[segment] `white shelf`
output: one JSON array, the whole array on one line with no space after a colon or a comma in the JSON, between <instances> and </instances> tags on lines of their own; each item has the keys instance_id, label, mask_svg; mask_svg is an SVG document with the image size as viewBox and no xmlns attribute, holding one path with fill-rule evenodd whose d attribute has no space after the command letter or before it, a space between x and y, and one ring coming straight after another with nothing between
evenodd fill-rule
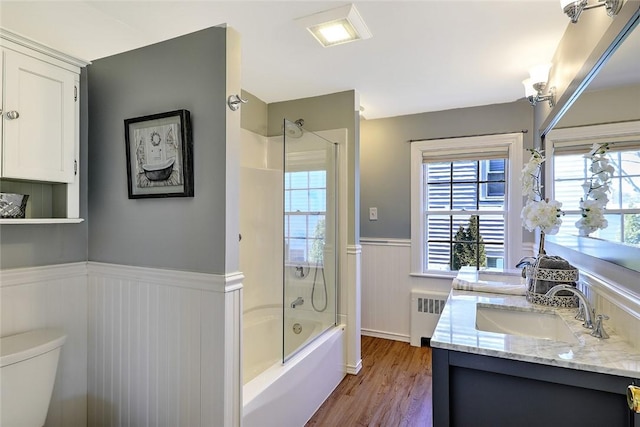
<instances>
[{"instance_id":1,"label":"white shelf","mask_svg":"<svg viewBox=\"0 0 640 427\"><path fill-rule=\"evenodd\" d=\"M10 219L0 219L0 224L51 224L80 223L85 220L82 218L30 218Z\"/></svg>"}]
</instances>

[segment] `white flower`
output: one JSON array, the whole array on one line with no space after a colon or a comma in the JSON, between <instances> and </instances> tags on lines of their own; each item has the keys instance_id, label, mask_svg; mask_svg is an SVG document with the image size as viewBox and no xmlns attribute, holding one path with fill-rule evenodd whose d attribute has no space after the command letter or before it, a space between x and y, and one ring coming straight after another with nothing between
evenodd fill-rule
<instances>
[{"instance_id":1,"label":"white flower","mask_svg":"<svg viewBox=\"0 0 640 427\"><path fill-rule=\"evenodd\" d=\"M603 229L608 226L608 222L604 217L605 208L603 203L593 200L585 200L580 202L580 206L582 211L581 218L576 222L576 226L579 230L579 234L582 236L587 236L591 233L599 229Z\"/></svg>"},{"instance_id":2,"label":"white flower","mask_svg":"<svg viewBox=\"0 0 640 427\"><path fill-rule=\"evenodd\" d=\"M541 151L534 149L529 149L531 156L529 160L522 170L521 174L521 178L523 193L529 200L535 200L541 198L541 192L542 186L540 183L540 179L541 165L545 159Z\"/></svg>"},{"instance_id":3,"label":"white flower","mask_svg":"<svg viewBox=\"0 0 640 427\"><path fill-rule=\"evenodd\" d=\"M522 183L523 193L527 198L527 201L521 212L521 217L523 222L523 226L531 232L538 228L545 234L556 234L562 222L561 217L565 213L560 210L561 203L556 201L542 200L542 186L540 182L541 166L545 159L541 151L536 149L529 149L531 156L529 160L522 170L521 179ZM589 189L591 185L589 182Z\"/></svg>"},{"instance_id":4,"label":"white flower","mask_svg":"<svg viewBox=\"0 0 640 427\"><path fill-rule=\"evenodd\" d=\"M609 148L609 143L604 143L600 144L598 143L594 143L591 149L588 153L583 156L587 158L595 156L593 155L604 154Z\"/></svg>"},{"instance_id":5,"label":"white flower","mask_svg":"<svg viewBox=\"0 0 640 427\"><path fill-rule=\"evenodd\" d=\"M605 158L594 158L591 165L590 170L593 174L613 174L614 170L613 166L609 164L609 160Z\"/></svg>"},{"instance_id":6,"label":"white flower","mask_svg":"<svg viewBox=\"0 0 640 427\"><path fill-rule=\"evenodd\" d=\"M591 181L587 180L581 185L583 189L583 191L585 195L588 194L591 189Z\"/></svg>"},{"instance_id":7,"label":"white flower","mask_svg":"<svg viewBox=\"0 0 640 427\"><path fill-rule=\"evenodd\" d=\"M603 207L607 204L609 200L607 195L608 189L608 185L606 189L602 188L596 189L591 190L588 195L593 201L597 201L601 203Z\"/></svg>"},{"instance_id":8,"label":"white flower","mask_svg":"<svg viewBox=\"0 0 640 427\"><path fill-rule=\"evenodd\" d=\"M591 165L589 169L592 174L591 178L585 181L583 185L584 195L580 202L581 217L575 224L578 229L581 236L587 236L591 233L599 229L603 229L608 226L608 222L604 217L605 211L605 207L609 200L608 197L610 190L609 182L615 170L605 155L608 148L608 143L600 144L596 143L585 157L591 159Z\"/></svg>"},{"instance_id":9,"label":"white flower","mask_svg":"<svg viewBox=\"0 0 640 427\"><path fill-rule=\"evenodd\" d=\"M541 201L528 201L521 212L521 217L523 221L523 225L530 231L532 231L539 227L543 233L552 235L557 233L562 222L561 217L563 213L560 208L562 203L555 201L539 200Z\"/></svg>"}]
</instances>

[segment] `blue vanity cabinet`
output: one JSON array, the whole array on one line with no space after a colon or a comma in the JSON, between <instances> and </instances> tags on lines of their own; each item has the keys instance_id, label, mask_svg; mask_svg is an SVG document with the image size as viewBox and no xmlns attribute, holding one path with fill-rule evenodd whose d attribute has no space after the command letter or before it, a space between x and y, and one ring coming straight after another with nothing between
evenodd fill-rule
<instances>
[{"instance_id":1,"label":"blue vanity cabinet","mask_svg":"<svg viewBox=\"0 0 640 427\"><path fill-rule=\"evenodd\" d=\"M640 416L631 412L627 405L626 394L627 386L633 383L635 379L571 369L443 349L433 348L433 413L434 427L460 426L487 427L513 426L524 427L557 426L640 427Z\"/></svg>"}]
</instances>

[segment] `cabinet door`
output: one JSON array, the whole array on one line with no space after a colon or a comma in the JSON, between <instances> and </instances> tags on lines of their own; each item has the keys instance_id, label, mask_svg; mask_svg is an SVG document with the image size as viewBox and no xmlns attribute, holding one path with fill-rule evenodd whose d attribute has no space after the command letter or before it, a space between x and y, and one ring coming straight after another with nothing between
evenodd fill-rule
<instances>
[{"instance_id":1,"label":"cabinet door","mask_svg":"<svg viewBox=\"0 0 640 427\"><path fill-rule=\"evenodd\" d=\"M4 94L3 105L2 176L9 178L72 183L75 175L75 128L76 122L75 105L77 94L74 85L75 76L72 72L25 55L9 50L4 50Z\"/></svg>"}]
</instances>

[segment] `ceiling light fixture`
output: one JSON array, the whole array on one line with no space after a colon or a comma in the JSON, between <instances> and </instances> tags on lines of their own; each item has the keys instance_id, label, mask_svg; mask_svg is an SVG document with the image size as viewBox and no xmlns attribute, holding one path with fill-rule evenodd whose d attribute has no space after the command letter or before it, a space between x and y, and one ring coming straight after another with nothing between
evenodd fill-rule
<instances>
[{"instance_id":1,"label":"ceiling light fixture","mask_svg":"<svg viewBox=\"0 0 640 427\"><path fill-rule=\"evenodd\" d=\"M373 37L354 5L351 4L296 19L299 24L305 28L325 47L333 46L353 41L367 39Z\"/></svg>"},{"instance_id":2,"label":"ceiling light fixture","mask_svg":"<svg viewBox=\"0 0 640 427\"><path fill-rule=\"evenodd\" d=\"M598 0L597 4L588 5L588 0L561 0L561 6L564 12L570 18L572 23L577 23L582 12L586 10L604 6L607 12L608 16L612 17L618 14L622 6L623 0Z\"/></svg>"},{"instance_id":3,"label":"ceiling light fixture","mask_svg":"<svg viewBox=\"0 0 640 427\"><path fill-rule=\"evenodd\" d=\"M546 95L542 95L547 85L548 78L550 69L552 64L542 64L531 68L529 71L530 77L522 82L525 88L525 95L533 107L540 101L548 101L550 107L555 106L555 88L551 87Z\"/></svg>"}]
</instances>

